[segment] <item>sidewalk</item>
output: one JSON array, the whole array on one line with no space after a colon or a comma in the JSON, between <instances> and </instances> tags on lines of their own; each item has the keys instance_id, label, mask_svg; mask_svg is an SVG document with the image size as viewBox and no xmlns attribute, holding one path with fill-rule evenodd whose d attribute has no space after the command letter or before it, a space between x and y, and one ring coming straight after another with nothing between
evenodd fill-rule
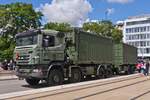
<instances>
[{"instance_id":1,"label":"sidewalk","mask_svg":"<svg viewBox=\"0 0 150 100\"><path fill-rule=\"evenodd\" d=\"M7 80L14 80L19 78L15 75L10 75L12 76L8 75L10 76L0 76L0 81Z\"/></svg>"},{"instance_id":2,"label":"sidewalk","mask_svg":"<svg viewBox=\"0 0 150 100\"><path fill-rule=\"evenodd\" d=\"M5 80L10 80L17 79L17 76L16 76L14 71L6 70L4 70L0 68L0 81Z\"/></svg>"}]
</instances>

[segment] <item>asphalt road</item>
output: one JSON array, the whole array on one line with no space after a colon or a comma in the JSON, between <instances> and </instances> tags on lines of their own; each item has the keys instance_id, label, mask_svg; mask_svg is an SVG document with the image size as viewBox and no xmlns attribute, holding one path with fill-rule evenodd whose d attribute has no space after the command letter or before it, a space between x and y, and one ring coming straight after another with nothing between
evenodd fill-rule
<instances>
[{"instance_id":1,"label":"asphalt road","mask_svg":"<svg viewBox=\"0 0 150 100\"><path fill-rule=\"evenodd\" d=\"M47 83L41 83L38 85L33 87L33 86L28 85L25 81L26 80L21 80L16 79L12 80L0 80L0 96L2 94L16 92L23 91L27 90L36 89L47 87L49 87L45 84Z\"/></svg>"},{"instance_id":2,"label":"asphalt road","mask_svg":"<svg viewBox=\"0 0 150 100\"><path fill-rule=\"evenodd\" d=\"M32 89L32 88L28 86L26 82L23 80L2 80L4 81L0 81L0 94L9 93L14 92L27 90Z\"/></svg>"},{"instance_id":3,"label":"asphalt road","mask_svg":"<svg viewBox=\"0 0 150 100\"><path fill-rule=\"evenodd\" d=\"M49 87L44 83L37 85L39 86L35 86L33 87L34 86L30 86L24 81L26 80L21 80L16 79L12 80L0 80L0 94L10 93L15 92L23 91L27 90L36 89L47 87ZM92 80L94 79L87 79L84 81ZM64 82L64 84L68 84L68 82Z\"/></svg>"}]
</instances>

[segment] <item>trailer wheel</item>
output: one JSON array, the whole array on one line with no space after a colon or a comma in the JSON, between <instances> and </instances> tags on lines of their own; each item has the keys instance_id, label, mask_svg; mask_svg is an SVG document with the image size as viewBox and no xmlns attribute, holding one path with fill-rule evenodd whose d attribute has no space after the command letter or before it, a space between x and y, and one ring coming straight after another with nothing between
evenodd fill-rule
<instances>
[{"instance_id":1,"label":"trailer wheel","mask_svg":"<svg viewBox=\"0 0 150 100\"><path fill-rule=\"evenodd\" d=\"M48 85L61 85L63 82L63 76L61 72L59 70L55 69L53 70L51 70L48 77L47 81Z\"/></svg>"},{"instance_id":2,"label":"trailer wheel","mask_svg":"<svg viewBox=\"0 0 150 100\"><path fill-rule=\"evenodd\" d=\"M80 70L75 68L76 69L72 69L72 73L70 74L72 74L70 80L70 82L74 82L72 83L76 82L80 82L82 79L82 74Z\"/></svg>"},{"instance_id":3,"label":"trailer wheel","mask_svg":"<svg viewBox=\"0 0 150 100\"><path fill-rule=\"evenodd\" d=\"M28 84L32 86L37 85L38 85L40 80L38 79L30 78L32 79L27 78L25 79Z\"/></svg>"},{"instance_id":4,"label":"trailer wheel","mask_svg":"<svg viewBox=\"0 0 150 100\"><path fill-rule=\"evenodd\" d=\"M119 75L119 68L117 67L118 68L113 68L113 74L118 75Z\"/></svg>"},{"instance_id":5,"label":"trailer wheel","mask_svg":"<svg viewBox=\"0 0 150 100\"><path fill-rule=\"evenodd\" d=\"M99 72L98 78L102 79L103 78L105 77L105 71L103 67L100 67Z\"/></svg>"}]
</instances>

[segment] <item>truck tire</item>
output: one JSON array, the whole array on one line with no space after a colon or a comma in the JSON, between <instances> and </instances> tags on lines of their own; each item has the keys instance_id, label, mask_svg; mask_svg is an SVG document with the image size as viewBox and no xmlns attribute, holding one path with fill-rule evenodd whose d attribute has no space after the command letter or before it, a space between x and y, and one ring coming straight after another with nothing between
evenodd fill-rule
<instances>
[{"instance_id":1,"label":"truck tire","mask_svg":"<svg viewBox=\"0 0 150 100\"><path fill-rule=\"evenodd\" d=\"M98 78L101 78L99 79L105 78L105 71L103 67L100 67L99 72Z\"/></svg>"},{"instance_id":2,"label":"truck tire","mask_svg":"<svg viewBox=\"0 0 150 100\"><path fill-rule=\"evenodd\" d=\"M121 74L119 72L119 68L113 68L113 74L117 75Z\"/></svg>"},{"instance_id":3,"label":"truck tire","mask_svg":"<svg viewBox=\"0 0 150 100\"><path fill-rule=\"evenodd\" d=\"M32 79L27 78L25 79L28 84L32 86L37 85L38 85L40 80L38 79L30 78Z\"/></svg>"},{"instance_id":4,"label":"truck tire","mask_svg":"<svg viewBox=\"0 0 150 100\"><path fill-rule=\"evenodd\" d=\"M48 77L47 81L48 85L61 85L63 82L63 76L62 72L56 69L52 70L51 70Z\"/></svg>"},{"instance_id":5,"label":"truck tire","mask_svg":"<svg viewBox=\"0 0 150 100\"><path fill-rule=\"evenodd\" d=\"M82 74L80 70L75 68L76 69L72 69L71 78L70 77L70 82L75 83L76 82L80 82L82 79Z\"/></svg>"},{"instance_id":6,"label":"truck tire","mask_svg":"<svg viewBox=\"0 0 150 100\"><path fill-rule=\"evenodd\" d=\"M113 73L112 68L108 67L106 71L106 78L112 77Z\"/></svg>"}]
</instances>

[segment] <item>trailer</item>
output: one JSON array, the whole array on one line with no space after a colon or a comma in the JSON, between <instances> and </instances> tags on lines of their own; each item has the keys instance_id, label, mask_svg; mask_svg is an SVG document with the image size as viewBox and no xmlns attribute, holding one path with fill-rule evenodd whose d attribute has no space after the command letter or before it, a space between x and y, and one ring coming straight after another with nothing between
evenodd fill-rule
<instances>
[{"instance_id":1,"label":"trailer","mask_svg":"<svg viewBox=\"0 0 150 100\"><path fill-rule=\"evenodd\" d=\"M73 46L69 46L68 50L70 50L71 51L74 47L74 53L73 51L67 55L71 58L73 53L76 57L72 58L72 59L75 65L76 64L96 64L105 63L109 64L107 63L112 63L113 59L112 55L113 53L112 49L113 45L113 43L112 39L111 39L97 35L93 33L90 33L82 31L77 31L73 33L72 34L71 38L73 39L73 44L76 44ZM67 36L68 39L71 37Z\"/></svg>"},{"instance_id":2,"label":"trailer","mask_svg":"<svg viewBox=\"0 0 150 100\"><path fill-rule=\"evenodd\" d=\"M134 73L135 69L135 65L137 62L137 48L133 46L123 43L114 43L113 49L114 53L113 56L114 54L113 60L114 64L118 71L118 73L123 73L130 74Z\"/></svg>"}]
</instances>

